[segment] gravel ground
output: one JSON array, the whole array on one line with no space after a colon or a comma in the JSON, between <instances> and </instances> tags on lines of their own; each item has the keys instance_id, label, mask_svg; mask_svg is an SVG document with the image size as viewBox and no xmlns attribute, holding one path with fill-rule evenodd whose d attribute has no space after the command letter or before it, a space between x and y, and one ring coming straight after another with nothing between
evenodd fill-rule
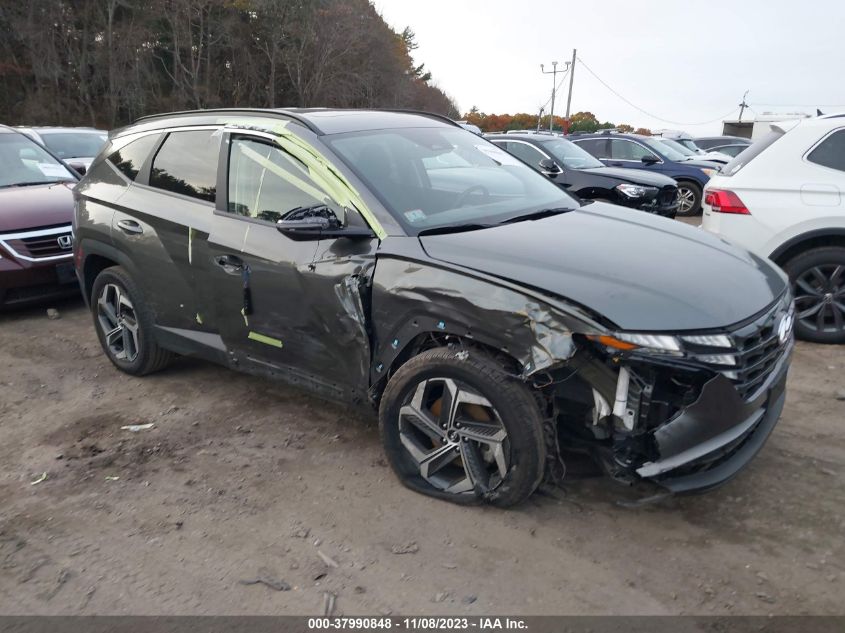
<instances>
[{"instance_id":1,"label":"gravel ground","mask_svg":"<svg viewBox=\"0 0 845 633\"><path fill-rule=\"evenodd\" d=\"M322 614L326 593L336 596L335 614L845 614L845 491L842 465L845 455L845 349L799 343L791 372L785 414L762 453L738 479L716 492L631 510L616 505L629 491L604 479L577 480L511 511L459 507L420 496L401 487L383 460L374 418L362 418L281 385L184 359L160 374L137 380L117 372L100 352L89 314L78 301L57 305L60 319L48 319L44 306L0 316L0 614ZM120 429L129 424L154 424L138 433Z\"/></svg>"}]
</instances>

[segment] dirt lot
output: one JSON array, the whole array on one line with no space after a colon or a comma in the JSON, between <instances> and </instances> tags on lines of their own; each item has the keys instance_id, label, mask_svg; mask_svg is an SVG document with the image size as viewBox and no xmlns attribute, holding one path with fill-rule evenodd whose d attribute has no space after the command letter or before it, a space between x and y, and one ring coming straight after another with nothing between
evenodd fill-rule
<instances>
[{"instance_id":1,"label":"dirt lot","mask_svg":"<svg viewBox=\"0 0 845 633\"><path fill-rule=\"evenodd\" d=\"M789 393L784 417L759 457L740 478L717 492L633 510L616 506L627 490L604 480L576 480L552 495L537 495L515 511L458 507L422 497L400 487L383 460L375 424L283 386L185 359L161 374L137 380L116 372L100 351L89 315L78 301L58 305L62 318L50 321L42 307L0 317L0 613L81 614L322 614L325 591L337 595L337 614L691 614L845 614L845 476L845 349L799 344L789 381ZM243 584L261 577L291 585L280 592L264 584ZM120 429L121 425L154 423L154 428L135 433Z\"/></svg>"}]
</instances>

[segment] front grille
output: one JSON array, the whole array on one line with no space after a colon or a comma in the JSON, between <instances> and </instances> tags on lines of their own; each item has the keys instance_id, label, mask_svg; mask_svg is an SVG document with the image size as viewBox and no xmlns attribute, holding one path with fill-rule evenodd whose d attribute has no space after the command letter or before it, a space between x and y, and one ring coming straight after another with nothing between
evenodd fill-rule
<instances>
[{"instance_id":1,"label":"front grille","mask_svg":"<svg viewBox=\"0 0 845 633\"><path fill-rule=\"evenodd\" d=\"M785 352L792 337L791 331L785 341L781 342L778 329L782 320L787 314L791 314L791 297L786 297L753 321L727 333L733 344L732 348L717 347L692 344L685 340L684 344L690 356L698 358L704 364L729 378L743 399L749 400L754 398ZM735 358L735 365L727 365L708 361L703 358L715 355L726 355Z\"/></svg>"},{"instance_id":2,"label":"front grille","mask_svg":"<svg viewBox=\"0 0 845 633\"><path fill-rule=\"evenodd\" d=\"M0 243L15 256L31 261L62 258L71 256L72 234L71 226L64 226L48 228L10 234L0 235Z\"/></svg>"}]
</instances>

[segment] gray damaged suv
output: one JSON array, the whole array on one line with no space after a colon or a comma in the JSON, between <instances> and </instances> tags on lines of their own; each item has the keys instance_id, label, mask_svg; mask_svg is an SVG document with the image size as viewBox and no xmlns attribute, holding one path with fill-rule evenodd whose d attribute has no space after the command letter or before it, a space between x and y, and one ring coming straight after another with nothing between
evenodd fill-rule
<instances>
[{"instance_id":1,"label":"gray damaged suv","mask_svg":"<svg viewBox=\"0 0 845 633\"><path fill-rule=\"evenodd\" d=\"M584 206L535 171L491 143L438 116L402 112L315 110L225 110L178 113L145 118L115 134L75 191L75 259L77 272L105 353L120 370L139 376L164 368L177 355L195 356L255 374L277 377L331 399L377 409L383 445L390 463L405 486L453 502L487 502L506 507L524 500L543 480L560 481L570 465L589 457L615 480L629 484L647 481L673 493L708 490L735 476L760 449L780 417L793 341L791 299L784 276L765 261L691 227L602 203Z\"/></svg>"}]
</instances>

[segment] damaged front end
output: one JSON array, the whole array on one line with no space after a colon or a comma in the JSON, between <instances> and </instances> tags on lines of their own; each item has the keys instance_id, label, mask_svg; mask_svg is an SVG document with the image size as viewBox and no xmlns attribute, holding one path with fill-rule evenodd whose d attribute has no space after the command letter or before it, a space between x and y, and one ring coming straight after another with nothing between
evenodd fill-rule
<instances>
[{"instance_id":1,"label":"damaged front end","mask_svg":"<svg viewBox=\"0 0 845 633\"><path fill-rule=\"evenodd\" d=\"M791 326L793 315L788 295L762 314L729 331L717 334L585 336L589 343L562 373L577 374L578 380L563 380L554 391L561 447L583 451L595 459L612 478L630 484L646 479L675 493L704 491L723 484L737 474L760 449L780 416L785 396L785 382L793 345Z\"/></svg>"},{"instance_id":2,"label":"damaged front end","mask_svg":"<svg viewBox=\"0 0 845 633\"><path fill-rule=\"evenodd\" d=\"M567 471L574 476L585 462L595 462L613 479L630 485L646 479L673 492L703 491L724 483L742 469L765 442L783 407L785 381L793 344L791 297L786 293L766 310L744 322L718 332L643 333L615 332L589 311L479 273L473 276L446 266L432 266L384 252L373 279L374 360L371 372L371 398L377 400L392 371L412 356L429 347L481 348L534 390L546 419L546 479L557 483Z\"/></svg>"}]
</instances>

